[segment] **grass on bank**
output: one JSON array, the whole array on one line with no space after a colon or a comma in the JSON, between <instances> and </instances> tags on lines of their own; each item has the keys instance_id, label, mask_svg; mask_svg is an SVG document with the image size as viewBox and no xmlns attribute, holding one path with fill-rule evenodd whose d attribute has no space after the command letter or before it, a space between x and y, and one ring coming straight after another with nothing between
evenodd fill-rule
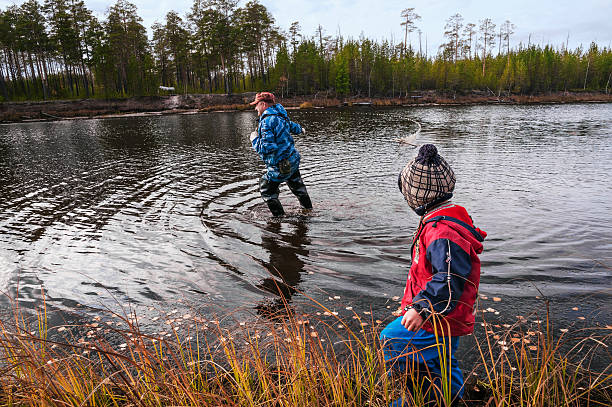
<instances>
[{"instance_id":1,"label":"grass on bank","mask_svg":"<svg viewBox=\"0 0 612 407\"><path fill-rule=\"evenodd\" d=\"M410 405L423 405L428 378L414 375L416 392L409 393L405 378L387 375L378 335L385 322L378 320L369 312L350 311L351 316L344 318L319 303L319 311L300 315L287 310L273 317L231 322L232 318L219 319L173 313L162 316L158 323L166 330L155 334L143 333L135 314L120 315L112 313L77 326L49 326L44 306L30 322L16 307L12 321L0 321L0 405L89 406L385 406L401 395L410 400ZM612 358L609 347L612 342L612 326L564 332L555 339L552 325L547 316L546 321L529 321L520 319L515 325L495 325L482 321L483 339L477 342L476 351L480 356L479 364L472 373L463 365L466 382L466 404L494 406L603 406L612 404ZM597 372L590 370L591 357L605 358L605 368ZM437 404L445 406L452 403L447 393ZM533 329L534 323L542 329Z\"/></svg>"}]
</instances>

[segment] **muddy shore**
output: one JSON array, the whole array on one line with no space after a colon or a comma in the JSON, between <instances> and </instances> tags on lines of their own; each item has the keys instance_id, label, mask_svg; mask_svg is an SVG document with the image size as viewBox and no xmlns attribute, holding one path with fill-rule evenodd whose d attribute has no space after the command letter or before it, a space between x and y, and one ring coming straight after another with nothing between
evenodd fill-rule
<instances>
[{"instance_id":1,"label":"muddy shore","mask_svg":"<svg viewBox=\"0 0 612 407\"><path fill-rule=\"evenodd\" d=\"M247 110L251 108L248 104L253 99L255 92L229 95L223 94L195 94L160 96L148 96L119 99L85 99L23 102L0 102L0 123L40 121L102 117L123 116L133 114L168 114L236 110ZM444 93L434 91L412 92L407 97L395 98L376 98L350 97L343 99L318 95L304 96L278 99L286 108L300 108L358 106L417 106L495 104L554 104L590 102L595 103L612 103L612 94L592 92L564 92L536 95L518 95L498 96L490 93L476 91L464 95Z\"/></svg>"}]
</instances>

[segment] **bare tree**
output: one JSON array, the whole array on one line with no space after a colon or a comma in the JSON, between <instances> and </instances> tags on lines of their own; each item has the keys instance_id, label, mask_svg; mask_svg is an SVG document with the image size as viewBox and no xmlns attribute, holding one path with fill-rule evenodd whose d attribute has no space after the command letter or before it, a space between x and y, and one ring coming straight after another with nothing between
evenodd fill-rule
<instances>
[{"instance_id":1,"label":"bare tree","mask_svg":"<svg viewBox=\"0 0 612 407\"><path fill-rule=\"evenodd\" d=\"M480 39L482 43L482 51L483 49L482 58L482 62L483 66L482 73L483 77L485 75L486 63L486 58L489 52L495 45L494 41L495 37L495 29L496 25L488 18L480 21L479 32L480 30Z\"/></svg>"},{"instance_id":2,"label":"bare tree","mask_svg":"<svg viewBox=\"0 0 612 407\"><path fill-rule=\"evenodd\" d=\"M449 18L446 22L444 36L448 38L449 41L447 45L450 51L454 56L454 61L456 64L459 54L460 33L463 26L463 18L458 12Z\"/></svg>"},{"instance_id":3,"label":"bare tree","mask_svg":"<svg viewBox=\"0 0 612 407\"><path fill-rule=\"evenodd\" d=\"M407 51L407 40L408 34L416 30L415 21L422 19L414 10L414 8L408 8L401 11L401 16L404 21L400 24L405 27L405 32L404 45L402 50L405 54Z\"/></svg>"},{"instance_id":4,"label":"bare tree","mask_svg":"<svg viewBox=\"0 0 612 407\"><path fill-rule=\"evenodd\" d=\"M503 24L500 29L500 32L502 32L502 37L500 40L500 47L501 45L501 40L505 41L506 45L506 48L508 64L510 63L510 36L515 33L514 32L515 25L513 24L508 20L506 20Z\"/></svg>"},{"instance_id":5,"label":"bare tree","mask_svg":"<svg viewBox=\"0 0 612 407\"><path fill-rule=\"evenodd\" d=\"M464 37L463 44L463 52L467 54L468 58L471 59L472 57L472 46L474 38L477 32L476 29L476 25L473 23L469 23L465 25L463 32Z\"/></svg>"}]
</instances>

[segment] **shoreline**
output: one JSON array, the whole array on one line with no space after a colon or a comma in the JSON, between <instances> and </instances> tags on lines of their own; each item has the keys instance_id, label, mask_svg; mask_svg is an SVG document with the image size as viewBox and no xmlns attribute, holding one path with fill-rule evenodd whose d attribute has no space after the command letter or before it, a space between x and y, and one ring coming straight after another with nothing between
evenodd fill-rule
<instances>
[{"instance_id":1,"label":"shoreline","mask_svg":"<svg viewBox=\"0 0 612 407\"><path fill-rule=\"evenodd\" d=\"M66 120L176 114L192 114L225 111L243 111L252 109L248 103L253 100L255 92L228 95L224 94L195 94L160 96L146 96L121 99L86 99L18 102L0 102L0 123L19 123ZM561 92L538 95L495 95L479 90L468 94L451 94L434 91L411 92L408 96L392 98L388 97L371 98L355 96L340 99L333 97L315 95L286 98L279 97L277 101L289 109L364 107L412 107L445 106L501 105L531 105L585 103L612 103L612 95L601 92Z\"/></svg>"}]
</instances>

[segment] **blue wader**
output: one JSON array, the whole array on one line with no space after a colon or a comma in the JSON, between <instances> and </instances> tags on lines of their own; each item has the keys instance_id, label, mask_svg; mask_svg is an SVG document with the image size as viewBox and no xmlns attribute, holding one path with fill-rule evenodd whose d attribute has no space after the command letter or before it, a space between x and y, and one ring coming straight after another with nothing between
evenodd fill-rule
<instances>
[{"instance_id":1,"label":"blue wader","mask_svg":"<svg viewBox=\"0 0 612 407\"><path fill-rule=\"evenodd\" d=\"M380 338L384 351L384 358L390 374L397 372L401 373L418 371L422 375L429 376L433 379L436 386L441 390L442 370L440 358L446 356L445 368L447 372L444 376L449 377L448 370L450 370L451 394L453 398L463 397L463 375L454 356L459 343L459 337L450 337L436 339L435 335L424 330L420 330L416 332L409 331L401 324L402 316L387 325L381 333ZM398 400L392 406L402 406L404 401Z\"/></svg>"}]
</instances>

